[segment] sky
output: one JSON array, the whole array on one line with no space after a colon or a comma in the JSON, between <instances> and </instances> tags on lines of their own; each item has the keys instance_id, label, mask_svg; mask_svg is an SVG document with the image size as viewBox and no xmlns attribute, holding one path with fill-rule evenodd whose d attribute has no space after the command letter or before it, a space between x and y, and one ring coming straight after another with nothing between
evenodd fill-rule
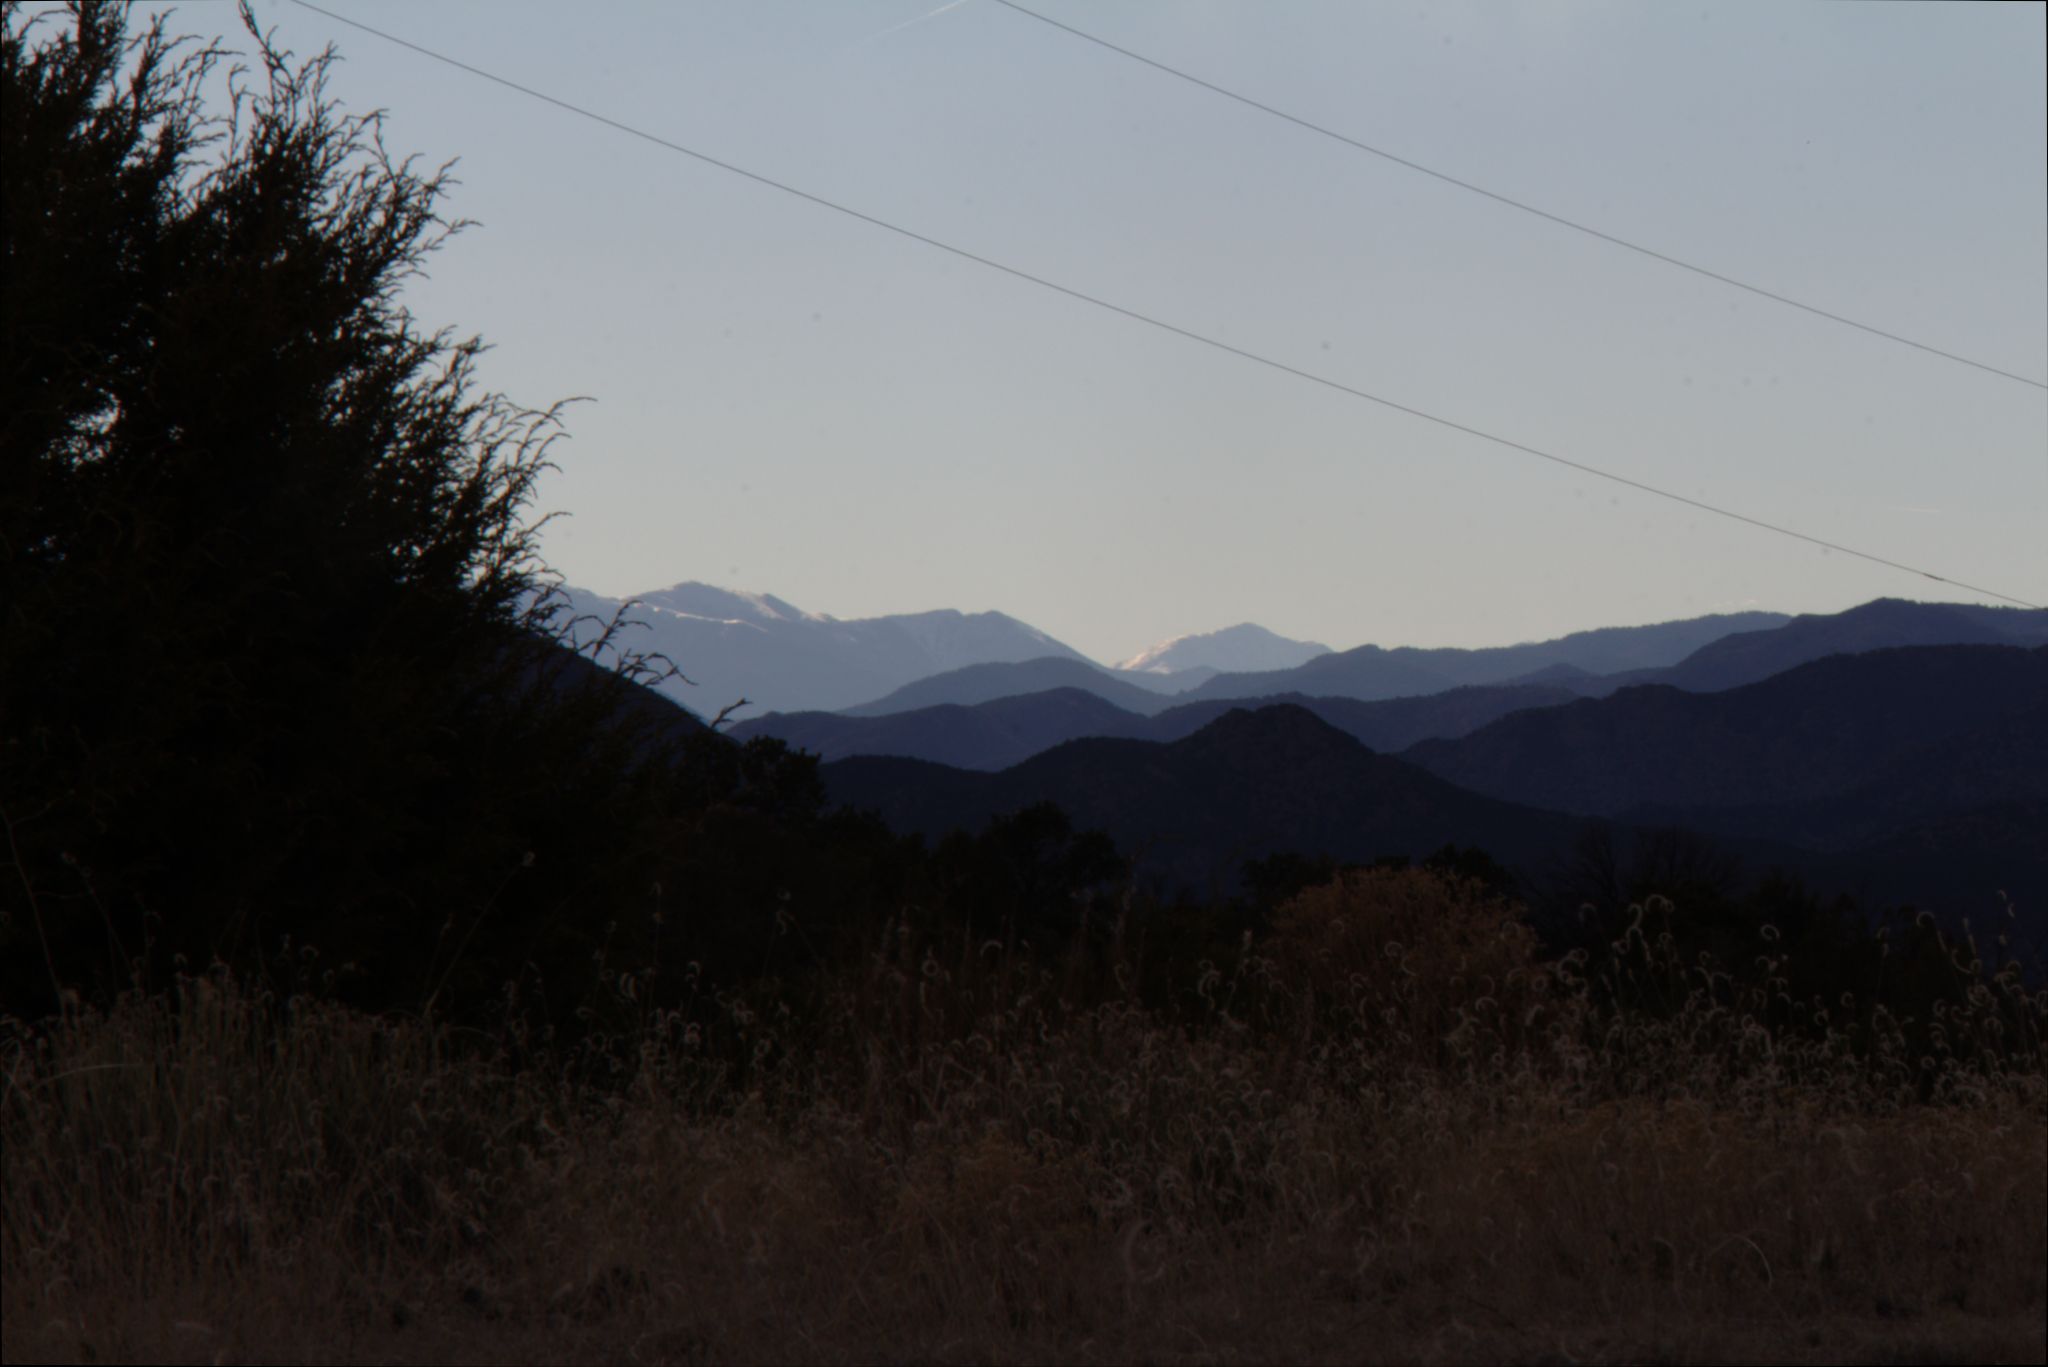
<instances>
[{"instance_id":1,"label":"sky","mask_svg":"<svg viewBox=\"0 0 2048 1367\"><path fill-rule=\"evenodd\" d=\"M1040 13L1346 136L1687 262L2030 379L2022 384L1774 303L1574 232L1228 100L987 0L544 4L321 0L325 8L586 109L1010 267L1369 394L1677 494L2039 605L2048 595L2048 101L2042 4L1242 3L1032 0ZM846 618L947 607L1007 612L1106 662L1168 637L1246 622L1331 645L1489 645L1737 609L1831 612L1877 597L1999 601L1655 497L1299 378L941 251L463 73L285 0L255 0L283 47L342 55L330 91L353 112L382 107L392 148L458 164L446 212L471 220L404 295L420 322L490 341L482 382L535 407L577 395L537 512L556 512L543 551L571 584L616 597L699 579ZM179 6L173 30L235 35L230 5Z\"/></svg>"}]
</instances>

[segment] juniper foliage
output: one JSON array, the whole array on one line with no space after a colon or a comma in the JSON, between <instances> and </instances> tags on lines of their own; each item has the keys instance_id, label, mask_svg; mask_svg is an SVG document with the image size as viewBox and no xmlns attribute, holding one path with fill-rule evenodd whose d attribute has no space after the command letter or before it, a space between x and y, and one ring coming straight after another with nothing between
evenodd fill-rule
<instances>
[{"instance_id":1,"label":"juniper foliage","mask_svg":"<svg viewBox=\"0 0 2048 1367\"><path fill-rule=\"evenodd\" d=\"M117 988L184 958L295 965L364 979L372 997L418 1006L476 964L569 963L603 935L588 909L632 877L675 778L675 746L654 743L646 709L620 709L618 680L562 647L555 581L538 554L532 504L560 418L479 388L480 340L421 328L399 291L462 224L443 215L449 173L390 153L378 114L347 114L326 89L334 53L297 61L264 35L243 5L253 58L169 36L160 17L133 33L125 7L85 0L59 13L6 4L0 28L0 254L0 808L9 842L0 978L10 1010L30 1010L70 988Z\"/></svg>"}]
</instances>

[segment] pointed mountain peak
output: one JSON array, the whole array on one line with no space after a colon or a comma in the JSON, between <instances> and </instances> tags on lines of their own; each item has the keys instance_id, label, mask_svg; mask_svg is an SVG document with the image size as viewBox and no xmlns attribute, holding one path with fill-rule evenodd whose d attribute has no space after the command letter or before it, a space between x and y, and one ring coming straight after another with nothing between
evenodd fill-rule
<instances>
[{"instance_id":1,"label":"pointed mountain peak","mask_svg":"<svg viewBox=\"0 0 2048 1367\"><path fill-rule=\"evenodd\" d=\"M1169 744L1171 748L1193 753L1242 752L1258 755L1268 762L1295 762L1303 756L1370 750L1360 741L1298 704L1285 703L1249 708L1234 708L1183 739Z\"/></svg>"},{"instance_id":2,"label":"pointed mountain peak","mask_svg":"<svg viewBox=\"0 0 2048 1367\"><path fill-rule=\"evenodd\" d=\"M1322 643L1291 640L1250 622L1219 630L1182 636L1160 642L1120 663L1116 668L1128 671L1167 674L1191 668L1206 667L1227 673L1289 669L1330 651Z\"/></svg>"}]
</instances>

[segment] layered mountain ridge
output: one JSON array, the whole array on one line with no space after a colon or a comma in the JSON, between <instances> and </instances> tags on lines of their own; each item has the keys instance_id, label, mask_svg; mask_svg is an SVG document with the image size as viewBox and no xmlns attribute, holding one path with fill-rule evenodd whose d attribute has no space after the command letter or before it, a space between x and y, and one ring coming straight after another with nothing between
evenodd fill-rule
<instances>
[{"instance_id":1,"label":"layered mountain ridge","mask_svg":"<svg viewBox=\"0 0 2048 1367\"><path fill-rule=\"evenodd\" d=\"M774 598L679 584L639 606L646 628L700 647L740 642L743 661L826 660L841 700L881 678L996 649L1020 656L929 671L836 710L791 710L733 724L733 740L775 737L821 757L820 777L832 802L873 810L896 829L938 838L1047 801L1110 835L1146 878L1227 893L1249 859L1284 852L1343 861L1426 853L1447 844L1480 848L1529 877L1557 866L1593 822L1642 833L1678 828L1876 907L1914 902L1953 917L2013 913L2039 932L2048 898L2048 612L1880 600L1835 615L1740 615L1597 632L1488 651L1362 649L1318 655L1287 671L1221 675L1178 694L1166 691L1179 676L1106 668L1004 614L931 613L843 622ZM1275 681L1307 686L1245 699L1211 694ZM686 656L701 681L731 660ZM1308 692L1317 685L1367 693L1411 687L1403 697ZM1505 674L1509 681L1439 687L1443 680Z\"/></svg>"},{"instance_id":2,"label":"layered mountain ridge","mask_svg":"<svg viewBox=\"0 0 2048 1367\"><path fill-rule=\"evenodd\" d=\"M1566 689L1536 685L1477 686L1418 697L1376 701L1283 694L1264 698L1183 703L1135 695L1144 706L1121 706L1094 690L1069 684L967 704L947 702L900 712L804 713L774 715L741 723L730 732L738 739L772 735L829 761L859 755L888 755L927 760L967 769L997 771L1066 741L1088 737L1173 741L1183 738L1235 708L1295 704L1375 750L1397 751L1426 738L1459 736L1515 711L1570 702L1578 696Z\"/></svg>"},{"instance_id":3,"label":"layered mountain ridge","mask_svg":"<svg viewBox=\"0 0 2048 1367\"><path fill-rule=\"evenodd\" d=\"M624 608L628 623L615 642L620 648L664 655L688 676L662 685L662 692L704 716L746 698L753 712L844 708L862 703L922 678L973 664L1057 658L1095 667L1073 648L1005 613L944 610L845 620L803 610L773 595L744 593L690 581L624 601L573 588L566 590L571 612L607 621Z\"/></svg>"},{"instance_id":4,"label":"layered mountain ridge","mask_svg":"<svg viewBox=\"0 0 2048 1367\"><path fill-rule=\"evenodd\" d=\"M874 811L896 828L937 838L1048 801L1109 834L1145 874L1185 888L1230 891L1244 861L1283 851L1357 862L1393 855L1417 857L1446 844L1477 846L1528 877L1556 867L1591 821L1640 831L1679 827L1721 842L1757 870L1780 868L1875 907L1912 903L1983 923L2009 904L2027 936L2048 929L2048 647L1934 645L1829 657L1766 680L1710 694L1656 685L1511 713L1453 739L1423 740L1397 755L1377 753L1301 703L1230 708L1174 740L1130 736L1070 739L993 773L911 759L863 755L826 763L820 771L833 801Z\"/></svg>"},{"instance_id":5,"label":"layered mountain ridge","mask_svg":"<svg viewBox=\"0 0 2048 1367\"><path fill-rule=\"evenodd\" d=\"M1221 672L1289 669L1329 652L1331 648L1318 642L1290 640L1253 623L1243 623L1220 630L1179 636L1156 644L1114 666L1118 671L1171 674L1200 669Z\"/></svg>"}]
</instances>

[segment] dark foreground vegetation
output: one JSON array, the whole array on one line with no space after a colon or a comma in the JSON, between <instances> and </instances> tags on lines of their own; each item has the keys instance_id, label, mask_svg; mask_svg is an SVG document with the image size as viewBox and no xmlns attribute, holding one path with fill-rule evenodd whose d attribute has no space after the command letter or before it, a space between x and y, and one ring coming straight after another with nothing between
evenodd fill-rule
<instances>
[{"instance_id":1,"label":"dark foreground vegetation","mask_svg":"<svg viewBox=\"0 0 2048 1367\"><path fill-rule=\"evenodd\" d=\"M1698 960L1668 928L1681 913L1656 901L1599 951L1549 958L1510 906L1454 874L1388 869L1355 872L1281 904L1267 933L1167 977L1126 926L1056 948L879 922L842 962L652 1008L635 974L615 980L616 1028L546 1047L518 1020L474 1030L251 988L223 970L9 1033L4 1047L4 1346L9 1360L820 1361L2040 1361L2044 1353L2048 999L1959 962L1931 929L1873 996L1795 997L1796 964L1762 926L1745 964Z\"/></svg>"},{"instance_id":2,"label":"dark foreground vegetation","mask_svg":"<svg viewBox=\"0 0 2048 1367\"><path fill-rule=\"evenodd\" d=\"M526 516L553 418L473 391L474 344L418 331L395 291L443 236L439 176L419 174L324 97L325 60L298 65L257 38L233 123L206 115L200 98L222 55L126 30L118 8L3 12L0 585L0 1351L8 1360L305 1361L2042 1360L2048 1004L1987 926L1973 943L1911 914L1882 925L1783 878L1746 886L1686 837L1585 841L1548 881L1518 883L1476 850L1353 868L1277 853L1206 899L1142 894L1118 849L1039 806L929 845L825 804L814 760L685 721L631 681L590 667L608 624L562 622Z\"/></svg>"}]
</instances>

